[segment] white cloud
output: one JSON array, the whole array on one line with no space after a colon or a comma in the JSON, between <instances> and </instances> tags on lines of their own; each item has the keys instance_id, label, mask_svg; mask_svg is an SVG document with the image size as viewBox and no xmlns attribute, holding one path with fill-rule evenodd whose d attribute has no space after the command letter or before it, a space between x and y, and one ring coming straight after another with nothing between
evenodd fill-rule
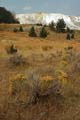
<instances>
[{"instance_id":1,"label":"white cloud","mask_svg":"<svg viewBox=\"0 0 80 120\"><path fill-rule=\"evenodd\" d=\"M25 10L31 10L33 8L30 6L26 6L22 9Z\"/></svg>"}]
</instances>

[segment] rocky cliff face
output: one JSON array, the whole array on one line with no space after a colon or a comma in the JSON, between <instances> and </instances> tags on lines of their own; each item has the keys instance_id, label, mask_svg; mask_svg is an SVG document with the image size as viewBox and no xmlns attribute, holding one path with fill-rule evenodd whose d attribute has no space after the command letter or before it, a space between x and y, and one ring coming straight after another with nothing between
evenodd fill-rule
<instances>
[{"instance_id":1,"label":"rocky cliff face","mask_svg":"<svg viewBox=\"0 0 80 120\"><path fill-rule=\"evenodd\" d=\"M59 19L64 19L65 22L67 26L71 29L73 29L80 30L80 17L72 16L65 15L63 14L49 13L34 13L32 14L17 14L16 17L16 19L17 17L21 25L22 24L35 24L40 23L44 25L44 24L48 24L47 25L52 21L54 21L56 24Z\"/></svg>"}]
</instances>

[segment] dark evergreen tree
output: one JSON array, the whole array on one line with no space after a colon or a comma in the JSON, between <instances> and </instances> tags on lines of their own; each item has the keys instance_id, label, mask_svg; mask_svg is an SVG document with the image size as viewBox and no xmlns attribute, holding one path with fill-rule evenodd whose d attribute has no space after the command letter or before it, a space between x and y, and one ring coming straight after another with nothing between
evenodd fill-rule
<instances>
[{"instance_id":1,"label":"dark evergreen tree","mask_svg":"<svg viewBox=\"0 0 80 120\"><path fill-rule=\"evenodd\" d=\"M74 39L74 33L72 33L71 36L72 39Z\"/></svg>"},{"instance_id":2,"label":"dark evergreen tree","mask_svg":"<svg viewBox=\"0 0 80 120\"><path fill-rule=\"evenodd\" d=\"M69 33L68 32L66 39L69 40L71 39L71 37Z\"/></svg>"},{"instance_id":3,"label":"dark evergreen tree","mask_svg":"<svg viewBox=\"0 0 80 120\"><path fill-rule=\"evenodd\" d=\"M22 26L20 26L19 31L22 32L24 31Z\"/></svg>"},{"instance_id":4,"label":"dark evergreen tree","mask_svg":"<svg viewBox=\"0 0 80 120\"><path fill-rule=\"evenodd\" d=\"M63 19L59 19L56 26L56 31L59 32L65 32L65 29L66 25Z\"/></svg>"},{"instance_id":5,"label":"dark evergreen tree","mask_svg":"<svg viewBox=\"0 0 80 120\"><path fill-rule=\"evenodd\" d=\"M33 37L37 37L37 35L35 31L34 26L32 26L29 32L29 36Z\"/></svg>"},{"instance_id":6,"label":"dark evergreen tree","mask_svg":"<svg viewBox=\"0 0 80 120\"><path fill-rule=\"evenodd\" d=\"M67 33L71 33L69 32L71 31L69 27L67 27Z\"/></svg>"},{"instance_id":7,"label":"dark evergreen tree","mask_svg":"<svg viewBox=\"0 0 80 120\"><path fill-rule=\"evenodd\" d=\"M43 38L47 37L47 33L48 34L44 26L43 26L40 32L40 35L38 35L42 38Z\"/></svg>"},{"instance_id":8,"label":"dark evergreen tree","mask_svg":"<svg viewBox=\"0 0 80 120\"><path fill-rule=\"evenodd\" d=\"M52 21L49 25L50 30L54 31L55 29L55 23Z\"/></svg>"},{"instance_id":9,"label":"dark evergreen tree","mask_svg":"<svg viewBox=\"0 0 80 120\"><path fill-rule=\"evenodd\" d=\"M18 32L18 30L19 29L15 28L14 27L13 32Z\"/></svg>"},{"instance_id":10,"label":"dark evergreen tree","mask_svg":"<svg viewBox=\"0 0 80 120\"><path fill-rule=\"evenodd\" d=\"M76 32L74 30L70 30L71 35L72 34Z\"/></svg>"}]
</instances>

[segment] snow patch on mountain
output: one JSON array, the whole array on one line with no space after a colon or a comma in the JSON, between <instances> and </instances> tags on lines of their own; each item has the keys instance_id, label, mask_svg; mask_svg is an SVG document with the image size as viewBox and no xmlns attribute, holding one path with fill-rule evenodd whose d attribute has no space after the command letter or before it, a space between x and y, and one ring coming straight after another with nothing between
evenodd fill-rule
<instances>
[{"instance_id":1,"label":"snow patch on mountain","mask_svg":"<svg viewBox=\"0 0 80 120\"><path fill-rule=\"evenodd\" d=\"M38 24L39 23L44 25L47 24L47 25L53 21L55 22L53 23L58 23L56 22L60 19L64 19L65 22L68 28L69 27L71 29L80 30L80 17L72 16L65 15L63 14L49 13L50 14L44 13L35 13L31 14L17 14L16 17L19 21L21 25L22 24Z\"/></svg>"}]
</instances>

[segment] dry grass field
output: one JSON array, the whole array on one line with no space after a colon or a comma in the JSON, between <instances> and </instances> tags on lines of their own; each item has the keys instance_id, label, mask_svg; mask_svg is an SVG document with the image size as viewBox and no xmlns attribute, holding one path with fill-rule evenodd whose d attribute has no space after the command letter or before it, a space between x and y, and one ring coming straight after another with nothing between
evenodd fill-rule
<instances>
[{"instance_id":1,"label":"dry grass field","mask_svg":"<svg viewBox=\"0 0 80 120\"><path fill-rule=\"evenodd\" d=\"M80 32L78 31L75 32L75 38L72 40L66 40L66 33L58 33L50 31L48 27L46 27L46 28L49 33L48 37L44 39L39 37L29 37L28 34L29 29L32 25L22 25L26 32L13 32L13 28L17 27L18 29L19 25L13 25L1 24L0 27L0 120L80 120ZM18 51L14 54L8 54L6 48L7 48L12 45L13 44ZM33 100L38 90L38 88L40 92L40 96L37 99L36 105L30 101ZM38 34L40 29L40 27L39 26L35 27L35 28ZM15 62L17 61L21 62L18 64ZM58 95L56 91L60 92L58 93ZM48 92L49 94L45 93Z\"/></svg>"}]
</instances>

